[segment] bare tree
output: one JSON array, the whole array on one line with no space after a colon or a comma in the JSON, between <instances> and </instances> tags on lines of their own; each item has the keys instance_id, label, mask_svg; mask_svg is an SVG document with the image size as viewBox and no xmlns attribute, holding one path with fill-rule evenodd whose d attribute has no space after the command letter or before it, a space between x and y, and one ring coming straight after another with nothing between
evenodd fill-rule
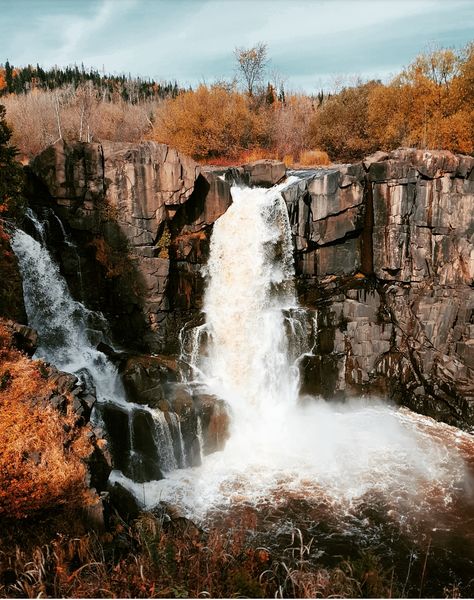
<instances>
[{"instance_id":1,"label":"bare tree","mask_svg":"<svg viewBox=\"0 0 474 600\"><path fill-rule=\"evenodd\" d=\"M237 47L233 52L237 61L241 79L243 80L250 96L253 95L256 85L262 81L265 69L268 62L267 51L267 44L260 42L250 48Z\"/></svg>"}]
</instances>

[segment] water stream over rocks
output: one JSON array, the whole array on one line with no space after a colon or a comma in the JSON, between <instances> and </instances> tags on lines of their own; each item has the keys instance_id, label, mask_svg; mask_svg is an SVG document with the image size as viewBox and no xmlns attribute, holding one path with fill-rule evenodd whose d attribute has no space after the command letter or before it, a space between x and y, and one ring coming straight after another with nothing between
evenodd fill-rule
<instances>
[{"instance_id":1,"label":"water stream over rocks","mask_svg":"<svg viewBox=\"0 0 474 600\"><path fill-rule=\"evenodd\" d=\"M100 404L112 403L125 413L131 440L130 462L148 460L140 440L134 441L134 414L149 413L159 468L151 481L134 480L133 469L119 464L110 477L130 489L148 509L162 500L179 506L185 515L205 526L216 524L227 528L251 514L255 538L275 550L287 547L294 528L315 541L311 560L329 565L337 557L355 556L363 550L376 549L386 562L405 572L415 562L419 567L428 548L432 556L432 593L438 593L444 583L459 584L472 591L471 570L474 566L474 441L470 435L455 428L379 401L357 399L341 404L299 395L299 360L311 352L317 326L317 314L298 306L294 290L293 250L288 216L279 186L269 190L233 187L233 204L214 224L208 265L203 324L181 332L182 389L195 390L223 400L231 417L230 435L223 450L205 456L201 417L196 418L196 436L200 466L189 467L178 415L127 402L116 368L96 346L100 337L90 324L91 312L74 300L44 244L17 230L12 245L19 260L24 282L25 301L30 324L38 330L41 340L37 355L66 371L90 375Z\"/></svg>"},{"instance_id":2,"label":"water stream over rocks","mask_svg":"<svg viewBox=\"0 0 474 600\"><path fill-rule=\"evenodd\" d=\"M326 402L320 398L299 397L299 359L310 351L317 317L297 306L293 286L293 259L290 232L285 205L277 188L265 189L232 188L233 204L214 226L207 272L208 282L204 305L205 323L182 334L182 361L187 367L184 378L190 386L198 385L227 402L231 415L231 433L224 450L206 457L200 467L171 471L164 480L146 483L139 488L116 472L112 476L133 490L150 508L160 500L179 505L186 516L208 525L232 526L250 512L261 543L282 550L295 527L316 540L314 558L329 564L336 557L354 556L363 549L375 548L402 570L421 559L428 545L438 568L450 570L443 580L467 584L474 559L474 444L472 436L449 426L379 401L356 399L343 404Z\"/></svg>"},{"instance_id":3,"label":"water stream over rocks","mask_svg":"<svg viewBox=\"0 0 474 600\"><path fill-rule=\"evenodd\" d=\"M181 448L182 440L180 425L175 414L170 413L171 423L164 416L162 411L128 401L123 384L116 367L105 354L96 348L103 339L103 332L107 325L101 315L88 310L84 305L71 297L65 281L45 245L45 225L31 212L28 217L33 222L40 242L21 230L16 231L12 241L12 247L18 258L23 279L24 299L30 325L38 331L40 343L34 358L42 358L64 371L76 374L88 390L96 396L98 402L93 413L93 419L97 425L105 427L111 435L113 452L115 435L112 429L117 428L128 440L121 440L127 448L125 455L115 457L120 468L135 480L143 479L143 472L149 477L161 477L162 473L185 465L185 459L181 450L175 455L174 444ZM149 430L149 452L144 452L142 436L136 435L144 421Z\"/></svg>"}]
</instances>

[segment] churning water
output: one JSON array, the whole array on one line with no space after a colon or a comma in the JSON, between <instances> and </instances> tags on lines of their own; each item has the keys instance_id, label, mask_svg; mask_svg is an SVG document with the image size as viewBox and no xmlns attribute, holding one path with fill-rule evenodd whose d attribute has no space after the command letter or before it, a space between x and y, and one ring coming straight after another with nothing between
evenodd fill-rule
<instances>
[{"instance_id":1,"label":"churning water","mask_svg":"<svg viewBox=\"0 0 474 600\"><path fill-rule=\"evenodd\" d=\"M145 495L148 505L163 500L180 504L187 515L203 521L216 511L241 505L277 506L295 497L331 506L347 515L354 506L370 497L382 502L388 515L405 528L436 513L439 527L452 527L438 522L460 496L472 504L472 478L466 461L474 452L472 437L454 428L381 402L356 400L343 404L328 403L320 399L299 397L298 359L311 350L309 323L316 327L315 318L297 306L293 284L293 261L290 229L285 205L278 189L244 189L233 187L233 204L214 226L207 269L208 281L204 307L206 322L183 336L183 362L188 363L187 380L207 386L207 391L227 401L231 415L231 434L223 451L206 457L200 467L171 472L165 480L145 484Z\"/></svg>"}]
</instances>

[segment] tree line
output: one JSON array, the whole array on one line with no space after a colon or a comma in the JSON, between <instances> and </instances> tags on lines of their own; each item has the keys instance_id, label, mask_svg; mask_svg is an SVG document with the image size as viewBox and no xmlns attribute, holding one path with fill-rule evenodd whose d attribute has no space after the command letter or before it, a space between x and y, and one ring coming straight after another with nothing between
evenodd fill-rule
<instances>
[{"instance_id":1,"label":"tree line","mask_svg":"<svg viewBox=\"0 0 474 600\"><path fill-rule=\"evenodd\" d=\"M166 92L153 95L140 91L141 80L123 77L108 78L76 66L57 71L63 73L54 80L54 69L41 85L33 84L29 69L12 71L7 80L6 69L0 72L1 103L6 106L8 122L14 131L12 141L27 159L59 139L89 141L105 139L134 142L153 140L169 144L203 162L224 164L265 157L283 159L288 164L326 164L330 161L345 162L356 161L376 150L391 150L403 145L426 149L445 149L467 154L474 154L474 42L459 50L437 48L421 54L389 82L352 80L327 93L309 94L295 93L288 89L282 77L269 71L267 45L260 43L251 48L236 48L234 53L238 77L183 90L175 83ZM15 78L26 80L21 92L9 92Z\"/></svg>"},{"instance_id":2,"label":"tree line","mask_svg":"<svg viewBox=\"0 0 474 600\"><path fill-rule=\"evenodd\" d=\"M68 66L64 68L56 67L49 69L43 69L39 64L35 66L15 67L7 60L4 65L0 65L0 96L11 94L25 94L35 89L50 90L71 86L76 89L89 81L105 100L116 100L120 98L127 102L136 103L150 99L162 99L170 97L175 97L181 92L177 82L156 82L151 79L121 75L102 74L94 68L86 70L83 64Z\"/></svg>"}]
</instances>

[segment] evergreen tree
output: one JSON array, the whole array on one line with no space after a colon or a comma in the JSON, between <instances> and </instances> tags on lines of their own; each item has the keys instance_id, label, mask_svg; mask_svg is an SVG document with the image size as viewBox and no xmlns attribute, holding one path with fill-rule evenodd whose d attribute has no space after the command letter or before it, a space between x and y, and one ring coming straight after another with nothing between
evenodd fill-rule
<instances>
[{"instance_id":1,"label":"evergreen tree","mask_svg":"<svg viewBox=\"0 0 474 600\"><path fill-rule=\"evenodd\" d=\"M5 64L5 79L7 88L6 88L8 92L12 92L13 80L13 69L8 60L7 60Z\"/></svg>"},{"instance_id":2,"label":"evergreen tree","mask_svg":"<svg viewBox=\"0 0 474 600\"><path fill-rule=\"evenodd\" d=\"M271 83L267 83L267 88L265 100L268 105L274 104L275 100L275 94L274 89Z\"/></svg>"},{"instance_id":3,"label":"evergreen tree","mask_svg":"<svg viewBox=\"0 0 474 600\"><path fill-rule=\"evenodd\" d=\"M5 116L6 112L4 105L0 105L0 213L5 213L9 216L16 216L21 208L22 198L23 171L20 164L16 161L17 149L9 144L12 133L6 122Z\"/></svg>"}]
</instances>

